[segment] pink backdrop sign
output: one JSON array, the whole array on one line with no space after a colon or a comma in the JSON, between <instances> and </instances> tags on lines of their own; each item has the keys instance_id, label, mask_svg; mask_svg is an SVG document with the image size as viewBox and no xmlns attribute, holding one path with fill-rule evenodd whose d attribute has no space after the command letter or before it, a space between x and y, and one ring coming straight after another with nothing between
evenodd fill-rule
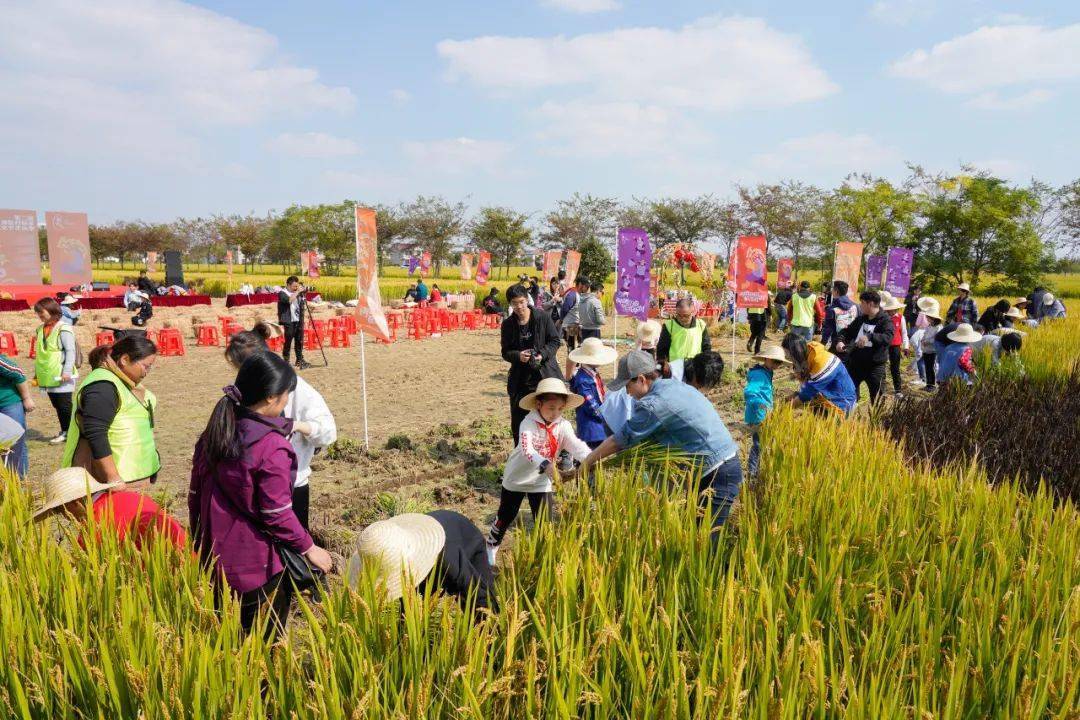
<instances>
[{"instance_id":1,"label":"pink backdrop sign","mask_svg":"<svg viewBox=\"0 0 1080 720\"><path fill-rule=\"evenodd\" d=\"M36 285L42 283L36 211L31 210L0 210L0 285Z\"/></svg>"},{"instance_id":2,"label":"pink backdrop sign","mask_svg":"<svg viewBox=\"0 0 1080 720\"><path fill-rule=\"evenodd\" d=\"M51 283L61 285L72 286L92 282L91 256L89 243L87 214L75 212L46 212L46 221Z\"/></svg>"}]
</instances>

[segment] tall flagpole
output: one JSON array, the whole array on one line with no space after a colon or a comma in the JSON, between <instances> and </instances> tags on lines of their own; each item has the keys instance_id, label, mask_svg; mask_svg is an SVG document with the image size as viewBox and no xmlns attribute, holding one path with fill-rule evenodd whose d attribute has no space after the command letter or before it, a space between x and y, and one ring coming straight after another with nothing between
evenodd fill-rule
<instances>
[{"instance_id":1,"label":"tall flagpole","mask_svg":"<svg viewBox=\"0 0 1080 720\"><path fill-rule=\"evenodd\" d=\"M369 451L368 408L367 396L366 375L365 335L361 329L359 332L359 339L361 359L363 420L365 452Z\"/></svg>"},{"instance_id":2,"label":"tall flagpole","mask_svg":"<svg viewBox=\"0 0 1080 720\"><path fill-rule=\"evenodd\" d=\"M731 351L731 369L734 369L735 365L736 322L738 307L738 240L736 240L736 247L731 260L734 270L733 274L734 278L733 299L733 311L731 321L732 332Z\"/></svg>"},{"instance_id":3,"label":"tall flagpole","mask_svg":"<svg viewBox=\"0 0 1080 720\"><path fill-rule=\"evenodd\" d=\"M614 289L611 295L613 303L612 307L613 327L613 346L616 350L616 357L613 363L613 370L617 375L618 369L618 353L617 318L618 314L615 302L615 293L617 292L619 279L618 275L619 263L619 227L616 225L615 260L615 280Z\"/></svg>"}]
</instances>

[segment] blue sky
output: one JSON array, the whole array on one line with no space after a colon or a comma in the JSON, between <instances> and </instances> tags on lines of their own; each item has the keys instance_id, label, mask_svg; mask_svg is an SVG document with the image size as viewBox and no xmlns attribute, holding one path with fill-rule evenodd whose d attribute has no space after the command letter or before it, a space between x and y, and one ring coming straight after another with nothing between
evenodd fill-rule
<instances>
[{"instance_id":1,"label":"blue sky","mask_svg":"<svg viewBox=\"0 0 1080 720\"><path fill-rule=\"evenodd\" d=\"M1067 2L1000 3L981 0L881 0L877 2L635 2L631 0L519 0L504 2L179 2L175 0L98 0L86 2L0 0L0 92L6 101L0 124L0 207L87 210L93 222L281 209L293 202L338 201L393 202L433 192L477 206L504 203L538 215L574 191L627 198L663 195L732 194L733 184L794 178L831 187L853 170L900 179L906 160L947 171L969 162L1021 183L1034 176L1058 184L1077 178L1080 155L1080 5Z\"/></svg>"}]
</instances>

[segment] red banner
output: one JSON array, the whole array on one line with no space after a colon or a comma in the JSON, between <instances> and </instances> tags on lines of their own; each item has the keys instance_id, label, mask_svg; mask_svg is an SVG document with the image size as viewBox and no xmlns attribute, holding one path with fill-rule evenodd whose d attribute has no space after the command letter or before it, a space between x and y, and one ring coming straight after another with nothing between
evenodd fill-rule
<instances>
[{"instance_id":1,"label":"red banner","mask_svg":"<svg viewBox=\"0 0 1080 720\"><path fill-rule=\"evenodd\" d=\"M760 308L768 306L767 268L766 261L766 238L762 235L739 237L736 253L736 305L741 308Z\"/></svg>"},{"instance_id":2,"label":"red banner","mask_svg":"<svg viewBox=\"0 0 1080 720\"><path fill-rule=\"evenodd\" d=\"M91 255L89 243L87 215L83 213L71 212L46 212L46 224L48 243L51 284L70 286L92 283Z\"/></svg>"},{"instance_id":3,"label":"red banner","mask_svg":"<svg viewBox=\"0 0 1080 720\"><path fill-rule=\"evenodd\" d=\"M793 283L793 272L794 266L792 258L780 258L777 264L777 288L779 289L792 287Z\"/></svg>"},{"instance_id":4,"label":"red banner","mask_svg":"<svg viewBox=\"0 0 1080 720\"><path fill-rule=\"evenodd\" d=\"M419 268L421 277L429 275L432 262L431 252L425 252L421 255Z\"/></svg>"},{"instance_id":5,"label":"red banner","mask_svg":"<svg viewBox=\"0 0 1080 720\"><path fill-rule=\"evenodd\" d=\"M849 242L838 242L835 249L833 280L843 280L849 285L848 297L857 297L863 248L863 243Z\"/></svg>"},{"instance_id":6,"label":"red banner","mask_svg":"<svg viewBox=\"0 0 1080 720\"><path fill-rule=\"evenodd\" d=\"M381 304L377 274L378 267L376 252L376 215L374 210L355 206L357 290L357 302L356 315L361 331L368 331L386 341L390 341L390 333Z\"/></svg>"},{"instance_id":7,"label":"red banner","mask_svg":"<svg viewBox=\"0 0 1080 720\"><path fill-rule=\"evenodd\" d=\"M302 274L310 278L320 278L320 265L319 254L317 250L301 251L301 266Z\"/></svg>"},{"instance_id":8,"label":"red banner","mask_svg":"<svg viewBox=\"0 0 1080 720\"><path fill-rule=\"evenodd\" d=\"M555 250L553 251L546 251L543 256L543 277L542 279L545 283L554 277L557 277L562 254L562 251Z\"/></svg>"},{"instance_id":9,"label":"red banner","mask_svg":"<svg viewBox=\"0 0 1080 720\"><path fill-rule=\"evenodd\" d=\"M576 251L568 250L566 253L566 264L565 269L566 273L566 277L565 281L568 288L574 285L580 264L581 254Z\"/></svg>"},{"instance_id":10,"label":"red banner","mask_svg":"<svg viewBox=\"0 0 1080 720\"><path fill-rule=\"evenodd\" d=\"M461 257L461 279L465 281L471 280L473 270L472 266L473 258L473 254L463 253Z\"/></svg>"},{"instance_id":11,"label":"red banner","mask_svg":"<svg viewBox=\"0 0 1080 720\"><path fill-rule=\"evenodd\" d=\"M41 285L42 279L36 211L30 210L0 210L0 285Z\"/></svg>"},{"instance_id":12,"label":"red banner","mask_svg":"<svg viewBox=\"0 0 1080 720\"><path fill-rule=\"evenodd\" d=\"M483 251L479 253L478 267L476 271L476 282L480 285L486 285L491 269L491 256L490 252Z\"/></svg>"}]
</instances>

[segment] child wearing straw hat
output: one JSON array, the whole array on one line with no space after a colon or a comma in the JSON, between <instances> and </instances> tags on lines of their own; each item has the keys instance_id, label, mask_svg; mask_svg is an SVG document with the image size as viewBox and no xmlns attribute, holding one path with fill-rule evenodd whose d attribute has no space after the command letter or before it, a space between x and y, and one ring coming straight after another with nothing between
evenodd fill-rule
<instances>
[{"instance_id":1,"label":"child wearing straw hat","mask_svg":"<svg viewBox=\"0 0 1080 720\"><path fill-rule=\"evenodd\" d=\"M497 550L507 531L517 517L522 501L527 497L535 523L542 514L553 514L554 503L552 479L555 462L562 450L566 450L575 460L582 461L590 454L590 448L576 436L570 424L562 415L564 410L577 408L584 403L584 398L569 391L563 381L557 378L545 378L539 382L537 389L520 400L520 407L529 412L520 425L517 444L508 459L504 470L499 508L489 533L487 550L490 563L494 566Z\"/></svg>"},{"instance_id":2,"label":"child wearing straw hat","mask_svg":"<svg viewBox=\"0 0 1080 720\"><path fill-rule=\"evenodd\" d=\"M577 435L590 449L595 449L610 433L607 428L601 411L606 395L604 383L598 368L615 362L617 358L617 350L607 346L598 338L586 338L579 347L569 353L568 369L572 370L570 381L570 390L585 400L576 410Z\"/></svg>"},{"instance_id":3,"label":"child wearing straw hat","mask_svg":"<svg viewBox=\"0 0 1080 720\"><path fill-rule=\"evenodd\" d=\"M439 510L425 514L408 513L372 523L360 534L356 551L350 559L346 571L347 582L354 587L365 573L371 572L377 585L390 601L401 598L407 586L419 589L422 594L430 590L439 591L456 598L465 608L470 597L474 598L474 609L488 608L497 612L493 573L488 559L487 546L483 533L465 516L453 511Z\"/></svg>"},{"instance_id":4,"label":"child wearing straw hat","mask_svg":"<svg viewBox=\"0 0 1080 720\"><path fill-rule=\"evenodd\" d=\"M902 312L905 307L904 303L887 293L881 293L884 295L882 309L890 319L893 327L893 335L888 351L889 367L895 395L900 397L902 388L901 367L902 354L909 353L909 341L907 324Z\"/></svg>"},{"instance_id":5,"label":"child wearing straw hat","mask_svg":"<svg viewBox=\"0 0 1080 720\"><path fill-rule=\"evenodd\" d=\"M751 358L759 363L749 369L744 394L745 405L744 422L752 429L752 445L748 460L748 474L752 480L757 478L760 461L760 447L759 428L773 406L773 380L774 372L786 364L790 364L782 348L770 345Z\"/></svg>"},{"instance_id":6,"label":"child wearing straw hat","mask_svg":"<svg viewBox=\"0 0 1080 720\"><path fill-rule=\"evenodd\" d=\"M938 342L938 382L944 383L955 377L960 379L970 385L976 370L974 365L972 344L982 340L982 335L975 331L969 323L958 323L953 331L946 334L947 343Z\"/></svg>"},{"instance_id":7,"label":"child wearing straw hat","mask_svg":"<svg viewBox=\"0 0 1080 720\"><path fill-rule=\"evenodd\" d=\"M136 492L117 490L124 482L99 483L83 467L69 467L56 471L44 481L44 500L33 516L35 520L42 520L55 513L61 513L79 522L86 522L91 513L96 525L112 527L120 541L130 538L137 548L142 548L144 543L159 537L168 541L177 548L187 548L187 535L178 521L159 507L150 497Z\"/></svg>"},{"instance_id":8,"label":"child wearing straw hat","mask_svg":"<svg viewBox=\"0 0 1080 720\"><path fill-rule=\"evenodd\" d=\"M926 390L932 392L936 389L937 375L936 376L937 348L936 337L942 325L940 314L936 301L933 305L928 305L922 309L922 316L926 318L928 325L922 330L919 342L922 356L922 363Z\"/></svg>"}]
</instances>

